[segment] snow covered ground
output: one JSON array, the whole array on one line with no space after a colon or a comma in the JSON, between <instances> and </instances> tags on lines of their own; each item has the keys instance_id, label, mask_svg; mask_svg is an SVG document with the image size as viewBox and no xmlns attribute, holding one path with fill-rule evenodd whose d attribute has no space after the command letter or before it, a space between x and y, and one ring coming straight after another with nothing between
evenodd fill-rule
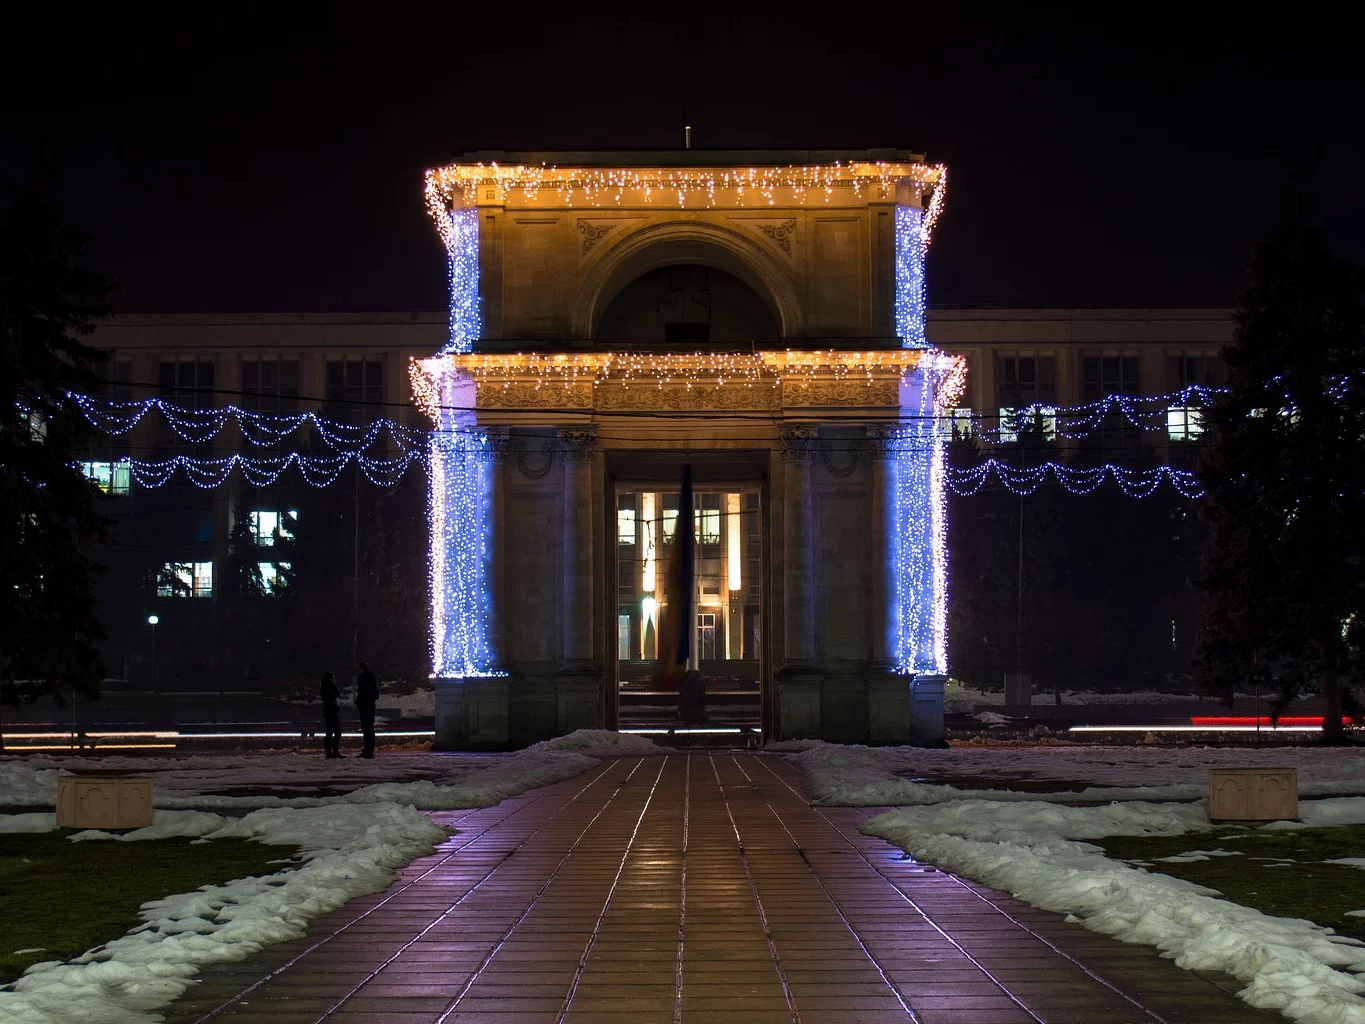
<instances>
[{"instance_id":1,"label":"snow covered ground","mask_svg":"<svg viewBox=\"0 0 1365 1024\"><path fill-rule=\"evenodd\" d=\"M325 761L319 756L256 753L175 758L0 759L0 802L11 807L54 804L59 767L135 771L155 775L156 810L151 827L119 835L88 830L71 836L72 841L131 841L189 835L201 841L235 837L300 848L301 864L271 876L242 879L144 904L142 926L72 961L37 964L13 984L0 987L0 1019L7 1024L61 1024L82 1020L107 1024L147 1024L160 1018L153 1012L178 997L203 965L241 960L269 944L302 936L309 920L337 908L351 898L388 888L397 869L434 849L448 834L420 811L489 806L518 793L572 777L600 763L583 752L664 753L648 740L585 730L511 755L384 754L372 761ZM43 832L55 827L54 813L0 814L0 832Z\"/></svg>"},{"instance_id":2,"label":"snow covered ground","mask_svg":"<svg viewBox=\"0 0 1365 1024\"><path fill-rule=\"evenodd\" d=\"M1006 891L1041 908L1065 914L1094 931L1158 947L1184 968L1221 970L1246 983L1240 997L1252 1005L1280 1011L1305 1024L1365 1024L1365 945L1307 921L1272 917L1222 899L1213 890L1109 858L1086 840L1118 835L1177 835L1229 830L1208 822L1202 782L1208 766L1290 765L1298 768L1302 793L1365 793L1365 757L1353 749L1289 748L1262 750L1063 747L931 750L845 747L810 742L789 745L817 804L865 806L908 804L871 819L863 830L891 841L915 858ZM1273 823L1266 828L1296 828L1332 824L1365 824L1365 795L1302 800L1300 822ZM1053 780L1083 787L1081 792L1021 792L998 789L971 790L911 781L906 771L922 777ZM1224 852L1206 841L1193 843L1188 855L1213 856ZM1076 800L1105 801L1097 806L1070 806Z\"/></svg>"}]
</instances>

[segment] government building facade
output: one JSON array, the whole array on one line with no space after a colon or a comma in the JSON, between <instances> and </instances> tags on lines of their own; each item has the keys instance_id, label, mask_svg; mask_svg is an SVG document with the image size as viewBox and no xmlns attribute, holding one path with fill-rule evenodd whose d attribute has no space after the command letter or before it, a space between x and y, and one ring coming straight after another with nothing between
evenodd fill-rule
<instances>
[{"instance_id":1,"label":"government building facade","mask_svg":"<svg viewBox=\"0 0 1365 1024\"><path fill-rule=\"evenodd\" d=\"M1228 310L925 309L924 262L946 190L945 170L908 151L852 152L476 153L427 174L426 204L447 251L452 295L447 314L117 317L93 339L116 353L108 374L115 397L229 403L271 411L340 409L433 432L427 457L429 661L436 688L437 746L464 749L516 747L581 728L745 730L755 737L873 743L934 742L942 737L942 684L952 665L946 615L950 538L944 513L945 441L980 419L1125 395L1156 395L1222 380L1218 352L1232 337ZM658 671L660 616L667 612L666 570L684 528L696 541L690 646L707 691L705 720L684 726ZM237 501L220 503L168 567L190 580L187 598L208 597L239 507L274 530L290 510L265 506L241 480L233 481ZM1198 426L1175 408L1160 450L1175 460ZM114 498L129 487L113 450L91 468ZM694 485L693 523L678 521L684 466Z\"/></svg>"}]
</instances>

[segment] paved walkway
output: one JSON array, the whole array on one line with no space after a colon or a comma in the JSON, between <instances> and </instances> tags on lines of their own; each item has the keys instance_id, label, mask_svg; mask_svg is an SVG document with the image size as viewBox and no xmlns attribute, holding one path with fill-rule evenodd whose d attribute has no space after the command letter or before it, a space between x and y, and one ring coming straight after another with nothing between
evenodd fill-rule
<instances>
[{"instance_id":1,"label":"paved walkway","mask_svg":"<svg viewBox=\"0 0 1365 1024\"><path fill-rule=\"evenodd\" d=\"M998 893L902 858L899 851L856 830L871 810L809 808L795 772L778 756L694 753L605 760L600 769L486 809L433 815L460 830L438 853L410 864L388 892L356 900L314 923L306 940L273 947L250 960L212 970L166 1014L169 1021L277 1024L770 1024L1064 1024L1068 1022L1283 1022L1235 1000L1230 980L1184 972L1149 949L1108 940Z\"/></svg>"}]
</instances>

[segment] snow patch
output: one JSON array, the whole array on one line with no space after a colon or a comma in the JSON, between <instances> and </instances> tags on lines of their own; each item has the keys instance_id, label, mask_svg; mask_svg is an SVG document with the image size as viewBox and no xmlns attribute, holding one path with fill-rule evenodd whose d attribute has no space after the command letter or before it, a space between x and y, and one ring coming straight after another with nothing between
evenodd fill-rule
<instances>
[{"instance_id":1,"label":"snow patch","mask_svg":"<svg viewBox=\"0 0 1365 1024\"><path fill-rule=\"evenodd\" d=\"M1156 862L1175 863L1186 863L1211 860L1212 858L1221 857L1242 856L1241 851L1228 851L1220 849L1213 850L1199 850L1187 851L1180 854L1155 858Z\"/></svg>"},{"instance_id":2,"label":"snow patch","mask_svg":"<svg viewBox=\"0 0 1365 1024\"><path fill-rule=\"evenodd\" d=\"M537 743L525 749L529 751L593 751L611 753L642 754L661 754L669 751L644 736L601 729L579 729L574 732Z\"/></svg>"}]
</instances>

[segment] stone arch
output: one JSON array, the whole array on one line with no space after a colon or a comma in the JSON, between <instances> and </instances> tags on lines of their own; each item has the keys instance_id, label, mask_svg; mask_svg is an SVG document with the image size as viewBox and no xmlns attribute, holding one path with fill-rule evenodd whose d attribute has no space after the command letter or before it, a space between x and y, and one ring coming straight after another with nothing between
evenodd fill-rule
<instances>
[{"instance_id":1,"label":"stone arch","mask_svg":"<svg viewBox=\"0 0 1365 1024\"><path fill-rule=\"evenodd\" d=\"M582 278L571 312L571 329L574 338L593 339L603 312L621 290L646 272L670 265L693 264L708 266L730 273L754 290L772 312L784 337L800 336L802 329L801 307L790 269L784 267L756 241L724 226L695 221L672 221L644 226L614 241Z\"/></svg>"}]
</instances>

